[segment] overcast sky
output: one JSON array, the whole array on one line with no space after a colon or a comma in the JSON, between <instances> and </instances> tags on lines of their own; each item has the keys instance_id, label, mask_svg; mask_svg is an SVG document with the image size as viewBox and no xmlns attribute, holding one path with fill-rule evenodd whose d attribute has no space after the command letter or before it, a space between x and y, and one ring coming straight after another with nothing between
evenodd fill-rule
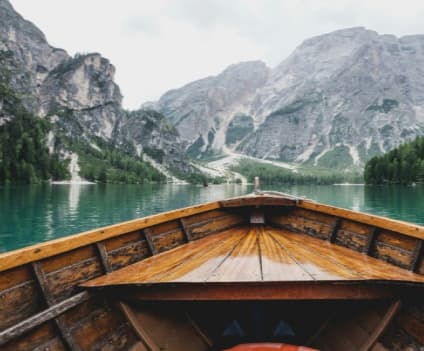
<instances>
[{"instance_id":1,"label":"overcast sky","mask_svg":"<svg viewBox=\"0 0 424 351\"><path fill-rule=\"evenodd\" d=\"M424 34L424 0L395 0L208 0L10 0L18 12L37 26L45 33L51 45L65 49L72 55L76 53L99 52L117 66L116 81L120 86L124 97L124 106L133 109L138 108L142 102L158 99L165 91L179 87L193 80L217 74L230 64L250 60L262 60L272 67L282 61L306 38L342 28L361 26L386 34L404 35L411 34Z\"/></svg>"}]
</instances>

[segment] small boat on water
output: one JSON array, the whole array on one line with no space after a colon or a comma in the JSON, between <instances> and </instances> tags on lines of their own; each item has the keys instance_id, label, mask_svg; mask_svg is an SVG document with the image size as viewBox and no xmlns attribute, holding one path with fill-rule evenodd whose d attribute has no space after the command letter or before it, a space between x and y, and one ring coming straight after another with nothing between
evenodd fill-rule
<instances>
[{"instance_id":1,"label":"small boat on water","mask_svg":"<svg viewBox=\"0 0 424 351\"><path fill-rule=\"evenodd\" d=\"M252 195L198 205L113 225L6 253L0 255L0 350L137 350L141 351L178 350L195 351L218 350L312 350L347 351L424 350L424 227L416 225L273 193L257 193Z\"/></svg>"}]
</instances>

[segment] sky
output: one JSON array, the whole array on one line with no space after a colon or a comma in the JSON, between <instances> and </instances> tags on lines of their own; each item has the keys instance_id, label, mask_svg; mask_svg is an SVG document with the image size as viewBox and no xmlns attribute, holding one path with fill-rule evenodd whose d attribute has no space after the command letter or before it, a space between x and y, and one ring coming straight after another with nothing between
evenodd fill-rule
<instances>
[{"instance_id":1,"label":"sky","mask_svg":"<svg viewBox=\"0 0 424 351\"><path fill-rule=\"evenodd\" d=\"M400 36L412 34L424 34L424 0L417 0L205 0L10 0L15 9L25 18L31 21L44 32L50 44L66 50L69 54L99 52L116 66L115 80L124 94L123 106L129 109L138 109L143 102L156 100L168 90L180 87L194 80L218 74L231 64L243 61L261 60L274 67L288 56L304 39L343 28L362 26L380 33Z\"/></svg>"}]
</instances>

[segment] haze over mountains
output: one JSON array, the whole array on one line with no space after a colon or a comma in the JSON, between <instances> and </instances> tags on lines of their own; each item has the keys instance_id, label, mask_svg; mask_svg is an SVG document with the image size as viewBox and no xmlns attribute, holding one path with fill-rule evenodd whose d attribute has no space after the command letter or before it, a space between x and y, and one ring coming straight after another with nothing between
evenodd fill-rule
<instances>
[{"instance_id":1,"label":"haze over mountains","mask_svg":"<svg viewBox=\"0 0 424 351\"><path fill-rule=\"evenodd\" d=\"M107 59L96 53L69 56L65 50L52 47L39 29L19 15L7 0L0 0L0 76L10 89L17 93L20 100L27 110L49 121L53 125L47 141L50 152L57 153L63 158L91 148L91 152L116 149L137 157L141 155L163 173L189 173L194 170L187 158L205 159L230 152L258 158L341 169L361 169L368 158L394 148L403 142L424 134L424 35L401 37L382 35L360 27L341 30L305 40L291 55L273 69L260 61L243 62L231 65L219 75L202 79L165 93L158 101L145 103L142 110L130 112L122 109L122 95L119 87L114 81L115 68ZM4 96L0 96L0 126L15 117L6 107L10 104Z\"/></svg>"},{"instance_id":2,"label":"haze over mountains","mask_svg":"<svg viewBox=\"0 0 424 351\"><path fill-rule=\"evenodd\" d=\"M178 133L166 119L158 113L144 110L129 112L122 109L122 95L119 87L114 81L115 68L108 60L97 53L84 54L69 56L65 50L51 47L44 35L35 25L21 17L7 0L0 0L0 81L12 95L16 95L18 99L28 111L49 121L52 126L47 141L50 152L59 154L66 159L72 157L77 160L81 153L89 154L104 153L103 155L95 155L99 160L99 167L103 167L102 160L111 149L119 150L130 156L142 156L152 164L157 164L161 172L167 173L166 168L181 172L191 172L192 168L184 156ZM0 126L14 118L14 108L7 108L18 105L11 102L9 95L1 95L0 100Z\"/></svg>"},{"instance_id":3,"label":"haze over mountains","mask_svg":"<svg viewBox=\"0 0 424 351\"><path fill-rule=\"evenodd\" d=\"M361 27L341 30L306 40L286 59L273 69L258 61L232 65L219 75L190 83L181 88L167 92L156 102L147 104L167 116L177 128L187 145L187 151L198 157L212 153L220 153L227 146L240 153L257 157L299 163L344 168L354 165L362 166L367 159L424 133L424 35L410 36L399 38L392 35L382 35Z\"/></svg>"}]
</instances>

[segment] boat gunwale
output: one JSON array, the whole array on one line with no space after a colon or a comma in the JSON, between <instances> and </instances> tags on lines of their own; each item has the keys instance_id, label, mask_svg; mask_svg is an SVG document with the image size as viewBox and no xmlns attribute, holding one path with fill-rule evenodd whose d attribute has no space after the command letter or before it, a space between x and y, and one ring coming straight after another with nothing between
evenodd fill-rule
<instances>
[{"instance_id":1,"label":"boat gunwale","mask_svg":"<svg viewBox=\"0 0 424 351\"><path fill-rule=\"evenodd\" d=\"M7 252L0 254L0 272L33 262L64 253L85 246L106 240L115 237L170 221L217 209L226 208L226 202L232 202L237 199L258 199L258 205L264 205L277 206L272 201L268 204L262 200L269 198L274 199L283 197L272 195L248 195L186 207L127 221L66 236L56 239ZM400 234L418 239L424 240L424 226L419 225L362 212L341 208L312 201L313 200L299 199L294 200L289 198L286 200L291 200L296 207L314 211L361 223L396 232ZM254 202L249 201L247 205L240 204L239 207L254 206ZM280 206L285 208L288 204Z\"/></svg>"},{"instance_id":2,"label":"boat gunwale","mask_svg":"<svg viewBox=\"0 0 424 351\"><path fill-rule=\"evenodd\" d=\"M220 203L216 201L173 210L143 217L99 228L92 229L87 231L62 237L52 240L32 245L0 254L0 272L26 264L60 254L88 245L122 235L135 231L140 230L159 224L185 217L221 208Z\"/></svg>"}]
</instances>

